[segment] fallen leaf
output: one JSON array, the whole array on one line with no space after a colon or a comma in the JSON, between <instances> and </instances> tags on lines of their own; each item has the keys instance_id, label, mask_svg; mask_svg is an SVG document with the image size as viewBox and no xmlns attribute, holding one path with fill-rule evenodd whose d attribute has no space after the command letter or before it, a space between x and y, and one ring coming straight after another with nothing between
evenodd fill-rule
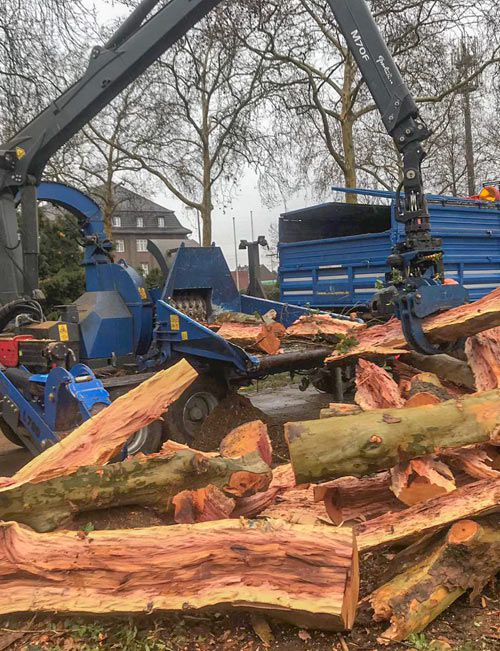
<instances>
[{"instance_id":1,"label":"fallen leaf","mask_svg":"<svg viewBox=\"0 0 500 651\"><path fill-rule=\"evenodd\" d=\"M403 420L400 418L387 413L386 412L383 416L383 420L385 423L392 424L399 423Z\"/></svg>"}]
</instances>

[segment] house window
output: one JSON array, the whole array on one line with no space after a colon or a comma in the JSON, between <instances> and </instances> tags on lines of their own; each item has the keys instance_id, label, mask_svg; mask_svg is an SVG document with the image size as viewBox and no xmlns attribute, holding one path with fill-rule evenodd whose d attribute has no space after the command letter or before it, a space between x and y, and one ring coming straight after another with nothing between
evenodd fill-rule
<instances>
[{"instance_id":1,"label":"house window","mask_svg":"<svg viewBox=\"0 0 500 651\"><path fill-rule=\"evenodd\" d=\"M142 263L141 266L142 272L145 277L149 274L149 264L147 263Z\"/></svg>"},{"instance_id":2,"label":"house window","mask_svg":"<svg viewBox=\"0 0 500 651\"><path fill-rule=\"evenodd\" d=\"M119 217L113 217L112 222L112 226L115 227L121 227L121 218Z\"/></svg>"},{"instance_id":3,"label":"house window","mask_svg":"<svg viewBox=\"0 0 500 651\"><path fill-rule=\"evenodd\" d=\"M147 252L147 240L143 239L138 239L137 242L137 252Z\"/></svg>"},{"instance_id":4,"label":"house window","mask_svg":"<svg viewBox=\"0 0 500 651\"><path fill-rule=\"evenodd\" d=\"M144 221L142 217L137 217L136 224L138 228L143 228L144 226Z\"/></svg>"},{"instance_id":5,"label":"house window","mask_svg":"<svg viewBox=\"0 0 500 651\"><path fill-rule=\"evenodd\" d=\"M158 225L160 228L164 228L165 226L165 219L163 217L159 217L158 220Z\"/></svg>"},{"instance_id":6,"label":"house window","mask_svg":"<svg viewBox=\"0 0 500 651\"><path fill-rule=\"evenodd\" d=\"M123 253L125 252L125 248L124 241L122 240L116 240L115 243L115 249L117 253Z\"/></svg>"}]
</instances>

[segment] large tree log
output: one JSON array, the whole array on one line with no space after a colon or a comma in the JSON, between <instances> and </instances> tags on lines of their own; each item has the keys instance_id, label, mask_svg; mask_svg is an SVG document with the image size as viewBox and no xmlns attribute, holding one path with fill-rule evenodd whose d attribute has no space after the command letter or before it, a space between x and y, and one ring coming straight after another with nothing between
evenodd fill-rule
<instances>
[{"instance_id":1,"label":"large tree log","mask_svg":"<svg viewBox=\"0 0 500 651\"><path fill-rule=\"evenodd\" d=\"M473 373L477 390L482 391L490 390L500 386L500 327L495 327L468 338L465 344L465 351L469 365Z\"/></svg>"},{"instance_id":2,"label":"large tree log","mask_svg":"<svg viewBox=\"0 0 500 651\"><path fill-rule=\"evenodd\" d=\"M262 323L257 325L237 323L224 323L220 328L217 333L226 340L234 344L247 349L259 350L268 354L277 354L281 346L281 339L285 333L284 325L274 322L272 323Z\"/></svg>"},{"instance_id":3,"label":"large tree log","mask_svg":"<svg viewBox=\"0 0 500 651\"><path fill-rule=\"evenodd\" d=\"M460 447L477 443L487 442L498 437L500 429L500 389L489 392L464 396L460 401L450 401L432 406L398 409L376 410L351 416L290 423L285 424L285 434L297 483L318 482L344 476L363 476L391 468L400 461L436 452L440 449Z\"/></svg>"},{"instance_id":4,"label":"large tree log","mask_svg":"<svg viewBox=\"0 0 500 651\"><path fill-rule=\"evenodd\" d=\"M475 381L471 370L467 363L445 354L435 355L430 356L417 353L412 351L412 352L405 354L402 358L405 362L420 370L434 373L443 381L451 383L471 390L475 390Z\"/></svg>"},{"instance_id":5,"label":"large tree log","mask_svg":"<svg viewBox=\"0 0 500 651\"><path fill-rule=\"evenodd\" d=\"M459 597L469 589L473 589L472 597L476 596L488 581L492 579L500 569L500 517L480 522L463 520L454 524L446 535L432 542L424 554L420 548L409 548L404 552L405 558L415 557L407 568L400 568L400 572L391 580L373 592L370 599L376 620L390 620L391 626L378 640L383 643L405 640L410 634L420 632ZM400 562L397 555L392 564L397 568Z\"/></svg>"},{"instance_id":6,"label":"large tree log","mask_svg":"<svg viewBox=\"0 0 500 651\"><path fill-rule=\"evenodd\" d=\"M314 495L315 501L323 501L328 515L336 525L353 524L357 521L365 521L389 512L399 511L406 507L395 497L391 489L391 478L389 472L383 472L370 477L359 478L355 477L345 477L321 484L314 487Z\"/></svg>"},{"instance_id":7,"label":"large tree log","mask_svg":"<svg viewBox=\"0 0 500 651\"><path fill-rule=\"evenodd\" d=\"M249 522L238 520L225 520L217 522L142 529L92 532L86 536L80 532L61 532L38 534L15 523L0 523L0 614L23 612L94 613L150 613L154 611L196 611L207 608L220 609L245 608L279 616L297 625L334 630L351 629L354 620L358 593L358 572L355 542L351 531L325 527L320 537L315 527L288 524L278 521Z\"/></svg>"},{"instance_id":8,"label":"large tree log","mask_svg":"<svg viewBox=\"0 0 500 651\"><path fill-rule=\"evenodd\" d=\"M500 287L477 301L455 308L439 314L430 316L423 320L423 330L433 343L454 342L464 337L469 337L483 331L500 325ZM396 319L392 319L387 323L372 327L356 335L358 343L348 351L333 351L330 357L326 358L325 363L337 362L362 356L382 356L408 352L408 347L403 334L400 322Z\"/></svg>"},{"instance_id":9,"label":"large tree log","mask_svg":"<svg viewBox=\"0 0 500 651\"><path fill-rule=\"evenodd\" d=\"M28 481L33 482L43 481L52 477L70 474L83 465L98 465L106 463L116 455L132 435L155 420L160 419L174 401L179 398L196 378L197 374L187 361L183 360L174 366L158 373L116 400L109 406L74 430L71 434L57 444L49 448L21 469L9 481L4 481L3 485Z\"/></svg>"},{"instance_id":10,"label":"large tree log","mask_svg":"<svg viewBox=\"0 0 500 651\"><path fill-rule=\"evenodd\" d=\"M398 385L385 369L367 360L359 359L357 363L356 372L356 387L355 402L364 410L387 408L395 408L404 406L405 402L401 395Z\"/></svg>"},{"instance_id":11,"label":"large tree log","mask_svg":"<svg viewBox=\"0 0 500 651\"><path fill-rule=\"evenodd\" d=\"M359 550L364 551L380 547L384 545L410 539L417 535L427 534L461 519L473 517L500 510L500 479L490 480L489 479L468 484L453 491L425 502L421 502L398 513L389 513L359 524L354 527Z\"/></svg>"},{"instance_id":12,"label":"large tree log","mask_svg":"<svg viewBox=\"0 0 500 651\"><path fill-rule=\"evenodd\" d=\"M152 507L161 512L168 512L172 505L172 498L185 489L194 490L213 484L229 498L248 496L267 488L271 479L271 470L256 451L240 459L225 458L212 454L206 454L181 446L176 446L170 451L167 445L167 451L160 454L143 457L134 457L124 462L100 466L83 467L69 475L56 477L40 482L28 482L0 489L0 519L17 521L28 525L40 532L51 531L62 524L74 513L131 505Z\"/></svg>"}]
</instances>

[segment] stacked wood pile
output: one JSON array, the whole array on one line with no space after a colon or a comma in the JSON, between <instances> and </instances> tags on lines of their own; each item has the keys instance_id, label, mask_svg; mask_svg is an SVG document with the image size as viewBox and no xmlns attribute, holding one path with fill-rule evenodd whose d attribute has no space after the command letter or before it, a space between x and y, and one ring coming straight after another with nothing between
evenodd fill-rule
<instances>
[{"instance_id":1,"label":"stacked wood pile","mask_svg":"<svg viewBox=\"0 0 500 651\"><path fill-rule=\"evenodd\" d=\"M115 403L1 485L0 496L0 613L51 611L101 613L136 613L157 611L247 608L302 626L340 631L351 629L355 623L359 578L358 554L372 553L392 547L396 553L382 583L367 597L375 620L389 622L379 644L403 640L421 631L465 592L474 600L500 570L500 396L498 362L500 331L500 290L477 302L426 320L425 330L436 341L454 341L468 336L462 361L445 355L426 359L407 350L398 322L357 330L355 343L334 350L329 363L356 361L356 404L331 403L318 420L288 423L284 427L292 463L271 468L272 450L265 424L257 420L233 430L222 442L217 452L203 453L167 440L160 453L107 464L135 428L155 420L197 375L186 362L155 377ZM161 517L161 526L134 528L125 518L121 529L106 531L68 531L75 514L132 507L149 509Z\"/></svg>"}]
</instances>

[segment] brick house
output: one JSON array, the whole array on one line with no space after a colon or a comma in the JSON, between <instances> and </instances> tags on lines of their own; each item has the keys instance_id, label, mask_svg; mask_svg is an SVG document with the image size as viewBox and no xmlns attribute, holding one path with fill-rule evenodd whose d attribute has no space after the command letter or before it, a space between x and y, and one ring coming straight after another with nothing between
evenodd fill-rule
<instances>
[{"instance_id":1,"label":"brick house","mask_svg":"<svg viewBox=\"0 0 500 651\"><path fill-rule=\"evenodd\" d=\"M155 259L147 249L147 240L187 240L192 231L182 226L174 212L120 185L114 185L114 192L115 207L111 218L112 236L115 247L115 258L123 258L132 266L143 271L145 275L158 266Z\"/></svg>"}]
</instances>

